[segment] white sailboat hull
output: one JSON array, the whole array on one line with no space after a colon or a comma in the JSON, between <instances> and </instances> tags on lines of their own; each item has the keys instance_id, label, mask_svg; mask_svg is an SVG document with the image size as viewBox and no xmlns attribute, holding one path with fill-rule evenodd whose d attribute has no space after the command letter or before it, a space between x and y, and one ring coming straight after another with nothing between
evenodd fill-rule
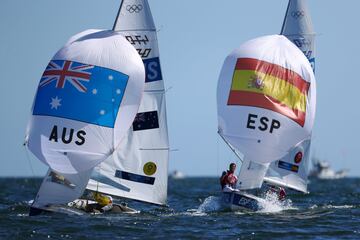
<instances>
[{"instance_id":1,"label":"white sailboat hull","mask_svg":"<svg viewBox=\"0 0 360 240\"><path fill-rule=\"evenodd\" d=\"M262 207L261 203L266 200L264 200L260 198L253 195L249 194L240 191L236 191L232 192L223 192L222 195L222 201L223 205L233 211L256 211L260 210Z\"/></svg>"},{"instance_id":2,"label":"white sailboat hull","mask_svg":"<svg viewBox=\"0 0 360 240\"><path fill-rule=\"evenodd\" d=\"M50 206L38 208L30 206L29 216L34 216L42 214L43 212L54 213L59 213L69 215L84 215L85 213L85 212L78 209L73 208L65 206L66 205L48 205Z\"/></svg>"}]
</instances>

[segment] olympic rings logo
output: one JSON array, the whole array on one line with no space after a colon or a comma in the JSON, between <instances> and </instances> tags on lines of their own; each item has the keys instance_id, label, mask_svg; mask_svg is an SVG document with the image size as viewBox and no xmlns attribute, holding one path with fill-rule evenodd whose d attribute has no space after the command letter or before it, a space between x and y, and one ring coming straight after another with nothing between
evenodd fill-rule
<instances>
[{"instance_id":1,"label":"olympic rings logo","mask_svg":"<svg viewBox=\"0 0 360 240\"><path fill-rule=\"evenodd\" d=\"M126 10L131 13L139 13L143 8L144 7L140 4L136 5L136 4L132 5L128 5L126 6Z\"/></svg>"},{"instance_id":2,"label":"olympic rings logo","mask_svg":"<svg viewBox=\"0 0 360 240\"><path fill-rule=\"evenodd\" d=\"M304 16L305 15L303 11L293 11L291 14L291 16L297 19Z\"/></svg>"}]
</instances>

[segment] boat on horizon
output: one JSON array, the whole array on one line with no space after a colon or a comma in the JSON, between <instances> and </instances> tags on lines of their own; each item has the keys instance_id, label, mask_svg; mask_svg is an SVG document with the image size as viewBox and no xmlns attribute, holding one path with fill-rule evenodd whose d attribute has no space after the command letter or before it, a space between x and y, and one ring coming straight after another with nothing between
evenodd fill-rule
<instances>
[{"instance_id":1,"label":"boat on horizon","mask_svg":"<svg viewBox=\"0 0 360 240\"><path fill-rule=\"evenodd\" d=\"M184 173L178 170L175 170L169 174L169 177L173 179L184 179L186 176Z\"/></svg>"},{"instance_id":2,"label":"boat on horizon","mask_svg":"<svg viewBox=\"0 0 360 240\"><path fill-rule=\"evenodd\" d=\"M312 169L310 172L309 177L313 178L330 180L331 179L339 179L347 177L349 170L347 169L343 169L336 171L332 169L329 162L316 159L317 160L313 160L313 164Z\"/></svg>"}]
</instances>

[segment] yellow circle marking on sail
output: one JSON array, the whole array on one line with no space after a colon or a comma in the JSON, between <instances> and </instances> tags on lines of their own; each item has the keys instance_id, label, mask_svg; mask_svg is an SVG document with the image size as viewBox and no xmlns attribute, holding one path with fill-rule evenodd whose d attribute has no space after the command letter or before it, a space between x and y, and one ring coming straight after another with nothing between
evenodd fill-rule
<instances>
[{"instance_id":1,"label":"yellow circle marking on sail","mask_svg":"<svg viewBox=\"0 0 360 240\"><path fill-rule=\"evenodd\" d=\"M156 164L153 162L148 162L144 165L143 169L144 173L149 176L153 175L156 172L157 168Z\"/></svg>"}]
</instances>

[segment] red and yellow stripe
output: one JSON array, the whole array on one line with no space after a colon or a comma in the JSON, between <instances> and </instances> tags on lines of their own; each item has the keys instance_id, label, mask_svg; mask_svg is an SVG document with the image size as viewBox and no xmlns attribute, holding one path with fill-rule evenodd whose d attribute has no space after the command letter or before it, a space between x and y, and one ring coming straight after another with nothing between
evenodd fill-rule
<instances>
[{"instance_id":1,"label":"red and yellow stripe","mask_svg":"<svg viewBox=\"0 0 360 240\"><path fill-rule=\"evenodd\" d=\"M302 126L304 126L306 113L306 104L307 96L310 84L295 72L278 65L256 59L248 58L239 58L237 61L233 76L228 102L228 105L237 105L258 107L268 109L279 113L290 118Z\"/></svg>"}]
</instances>

